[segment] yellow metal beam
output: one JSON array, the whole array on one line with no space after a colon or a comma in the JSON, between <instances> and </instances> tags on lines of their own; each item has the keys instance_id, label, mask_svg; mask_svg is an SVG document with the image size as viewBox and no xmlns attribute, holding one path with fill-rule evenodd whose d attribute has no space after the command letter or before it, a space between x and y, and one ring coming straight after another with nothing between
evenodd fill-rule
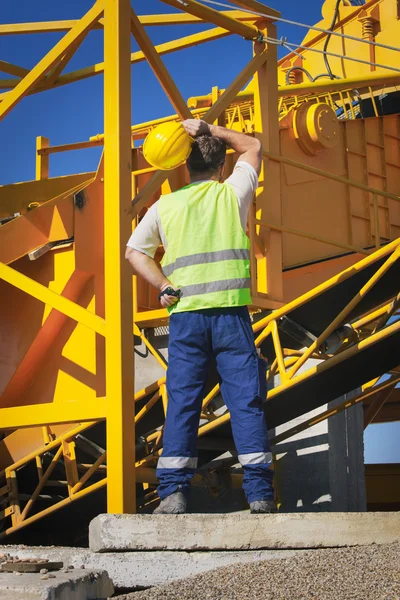
<instances>
[{"instance_id":1,"label":"yellow metal beam","mask_svg":"<svg viewBox=\"0 0 400 600\"><path fill-rule=\"evenodd\" d=\"M131 31L138 44L145 56L150 66L171 103L182 120L193 117L185 101L179 91L173 79L169 73L146 32L143 26L140 22L133 9L131 9Z\"/></svg>"},{"instance_id":2,"label":"yellow metal beam","mask_svg":"<svg viewBox=\"0 0 400 600\"><path fill-rule=\"evenodd\" d=\"M61 444L51 461L50 464L40 478L39 482L25 506L21 514L21 522L26 518L39 495L43 488L46 484L51 475L62 456L63 452L63 444Z\"/></svg>"},{"instance_id":3,"label":"yellow metal beam","mask_svg":"<svg viewBox=\"0 0 400 600\"><path fill-rule=\"evenodd\" d=\"M132 276L129 265L124 256L126 243L131 234L132 213L131 204L131 74L130 61L131 17L130 0L105 0L104 39L105 72L104 87L105 138L104 157L105 161L104 178L104 237L106 340L107 456L108 476L107 493L108 511L116 513L134 512L136 508L135 487L135 434L133 425L134 419L134 373Z\"/></svg>"},{"instance_id":4,"label":"yellow metal beam","mask_svg":"<svg viewBox=\"0 0 400 600\"><path fill-rule=\"evenodd\" d=\"M29 69L26 69L17 65L1 60L0 61L0 71L9 74L19 77L23 77L27 74L29 73Z\"/></svg>"},{"instance_id":5,"label":"yellow metal beam","mask_svg":"<svg viewBox=\"0 0 400 600\"><path fill-rule=\"evenodd\" d=\"M49 156L44 155L40 153L40 151L49 147L50 143L49 138L41 136L36 137L36 166L35 170L36 174L36 180L48 179L49 175Z\"/></svg>"},{"instance_id":6,"label":"yellow metal beam","mask_svg":"<svg viewBox=\"0 0 400 600\"><path fill-rule=\"evenodd\" d=\"M78 20L61 20L59 21L31 22L26 23L6 24L0 24L0 35L7 35L26 34L68 31L77 24ZM156 26L200 23L204 20L189 14L183 13L164 13L166 14L143 15L138 15L140 22L146 26ZM231 10L229 11L222 11L220 13L240 21L253 22L260 17L238 10ZM99 19L98 23L94 24L92 29L103 29L103 19Z\"/></svg>"},{"instance_id":7,"label":"yellow metal beam","mask_svg":"<svg viewBox=\"0 0 400 600\"><path fill-rule=\"evenodd\" d=\"M164 182L168 177L170 172L164 171L156 171L149 181L142 187L136 197L132 200L133 210L133 217L139 213L141 209L145 206L151 196L156 193Z\"/></svg>"},{"instance_id":8,"label":"yellow metal beam","mask_svg":"<svg viewBox=\"0 0 400 600\"><path fill-rule=\"evenodd\" d=\"M318 296L325 291L332 288L381 259L393 253L400 248L400 238L393 241L374 253L364 258L357 263L353 265L306 293L293 300L282 307L277 309L273 314L267 316L253 324L253 331L258 332L264 329L272 319L278 319L289 313L296 308L301 306L313 298Z\"/></svg>"},{"instance_id":9,"label":"yellow metal beam","mask_svg":"<svg viewBox=\"0 0 400 600\"><path fill-rule=\"evenodd\" d=\"M392 394L399 379L397 379L388 390L386 390L374 398L371 403L365 411L364 416L364 428L365 430L368 426L375 418L384 405Z\"/></svg>"},{"instance_id":10,"label":"yellow metal beam","mask_svg":"<svg viewBox=\"0 0 400 600\"><path fill-rule=\"evenodd\" d=\"M98 398L95 400L88 400L76 402L66 402L42 404L4 408L0 409L0 420L2 429L10 429L45 425L91 421L104 419L106 415L106 398Z\"/></svg>"},{"instance_id":11,"label":"yellow metal beam","mask_svg":"<svg viewBox=\"0 0 400 600\"><path fill-rule=\"evenodd\" d=\"M320 80L316 83L307 82L299 84L289 85L282 86L278 88L278 96L283 97L313 94L327 92L333 92L337 90L349 90L356 89L360 91L363 87L375 86L380 87L385 87L399 85L400 81L400 74L385 74L379 73L371 75L363 75L359 77L346 78L330 80Z\"/></svg>"},{"instance_id":12,"label":"yellow metal beam","mask_svg":"<svg viewBox=\"0 0 400 600\"><path fill-rule=\"evenodd\" d=\"M0 119L7 115L17 103L33 89L43 78L46 74L64 55L75 41L78 38L85 32L87 32L99 18L103 11L104 0L97 0L93 7L76 24L37 64L18 84L13 90L7 93L0 105Z\"/></svg>"},{"instance_id":13,"label":"yellow metal beam","mask_svg":"<svg viewBox=\"0 0 400 600\"><path fill-rule=\"evenodd\" d=\"M338 364L343 363L356 354L362 351L395 334L400 332L400 321L398 321L377 333L368 337L360 342L344 350L338 354L318 364L288 380L284 384L272 389L268 391L268 400L282 393L283 387L287 389L292 387L307 379L311 379L312 377L325 371Z\"/></svg>"},{"instance_id":14,"label":"yellow metal beam","mask_svg":"<svg viewBox=\"0 0 400 600\"><path fill-rule=\"evenodd\" d=\"M256 72L254 78L254 128L255 134L262 144L264 150L279 153L280 145L277 88L277 46L273 44L267 46L267 50L260 44L254 44L255 56L268 52L268 61L263 63ZM282 233L276 230L269 231L264 230L256 231L260 237L263 247L267 249L266 256L257 260L257 294L267 294L269 300L282 301L283 297L283 256ZM259 186L256 192L256 215L262 221L268 221L280 225L282 221L282 210L280 165L263 159L259 182ZM263 35L276 38L276 26L264 20L260 25L263 29Z\"/></svg>"},{"instance_id":15,"label":"yellow metal beam","mask_svg":"<svg viewBox=\"0 0 400 600\"><path fill-rule=\"evenodd\" d=\"M85 39L87 35L88 31L84 31L82 35L78 37L70 47L66 53L62 56L57 64L50 70L45 79L46 85L51 86L53 85L67 65Z\"/></svg>"},{"instance_id":16,"label":"yellow metal beam","mask_svg":"<svg viewBox=\"0 0 400 600\"><path fill-rule=\"evenodd\" d=\"M74 494L80 490L95 472L105 461L107 456L105 451L86 472L71 490L72 494Z\"/></svg>"},{"instance_id":17,"label":"yellow metal beam","mask_svg":"<svg viewBox=\"0 0 400 600\"><path fill-rule=\"evenodd\" d=\"M101 140L95 139L87 141L79 142L72 143L53 146L44 146L37 149L37 155L43 157L47 157L51 154L70 151L84 149L93 147L102 146L104 139L104 134Z\"/></svg>"},{"instance_id":18,"label":"yellow metal beam","mask_svg":"<svg viewBox=\"0 0 400 600\"><path fill-rule=\"evenodd\" d=\"M100 317L92 313L64 297L54 292L43 285L10 267L0 262L0 279L4 280L44 303L61 312L78 322L104 336L105 334L105 321Z\"/></svg>"},{"instance_id":19,"label":"yellow metal beam","mask_svg":"<svg viewBox=\"0 0 400 600\"><path fill-rule=\"evenodd\" d=\"M185 2L181 2L178 0L161 0L165 3L175 8L177 8L211 23L215 24L241 36L246 39L253 40L258 38L260 34L259 30L253 25L243 23L229 16L193 0L185 0Z\"/></svg>"},{"instance_id":20,"label":"yellow metal beam","mask_svg":"<svg viewBox=\"0 0 400 600\"><path fill-rule=\"evenodd\" d=\"M366 325L371 325L372 322L377 320L378 318L383 316L389 309L392 304L392 302L383 306L376 310L374 310L367 314L367 315L356 321L352 322L352 327L355 329L359 329Z\"/></svg>"},{"instance_id":21,"label":"yellow metal beam","mask_svg":"<svg viewBox=\"0 0 400 600\"><path fill-rule=\"evenodd\" d=\"M21 80L20 78L16 79L8 78L6 79L1 79L0 82L0 89L7 90L15 88ZM6 96L5 97L6 92L4 92L0 94L0 101L2 101Z\"/></svg>"},{"instance_id":22,"label":"yellow metal beam","mask_svg":"<svg viewBox=\"0 0 400 600\"><path fill-rule=\"evenodd\" d=\"M213 102L211 93L206 95L201 95L197 96L189 97L187 101L189 107L195 109L199 109L208 107L212 106ZM236 98L236 102L244 102L246 101L251 102L253 99L253 93L250 93L244 90L239 92ZM225 90L221 89L220 88L219 93L221 93Z\"/></svg>"},{"instance_id":23,"label":"yellow metal beam","mask_svg":"<svg viewBox=\"0 0 400 600\"><path fill-rule=\"evenodd\" d=\"M400 291L396 297L391 303L385 312L381 317L374 327L373 332L374 333L385 326L391 317L396 313L398 313L400 306Z\"/></svg>"},{"instance_id":24,"label":"yellow metal beam","mask_svg":"<svg viewBox=\"0 0 400 600\"><path fill-rule=\"evenodd\" d=\"M79 20L61 20L57 21L29 22L24 23L0 24L0 35L35 34L57 32L68 32L79 23ZM98 23L93 24L92 29L102 29L103 27L101 18Z\"/></svg>"}]
</instances>

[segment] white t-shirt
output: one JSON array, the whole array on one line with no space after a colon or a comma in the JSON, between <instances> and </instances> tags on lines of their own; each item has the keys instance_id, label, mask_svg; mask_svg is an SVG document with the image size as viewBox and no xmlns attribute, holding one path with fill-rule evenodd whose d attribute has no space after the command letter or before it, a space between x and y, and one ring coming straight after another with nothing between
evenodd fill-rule
<instances>
[{"instance_id":1,"label":"white t-shirt","mask_svg":"<svg viewBox=\"0 0 400 600\"><path fill-rule=\"evenodd\" d=\"M149 209L132 234L126 245L153 258L158 248L161 244L167 249L167 241L160 220L158 210L158 200ZM252 202L254 194L258 186L258 176L254 168L248 163L244 161L238 161L231 176L225 182L233 186L236 192L242 226L245 232L249 208Z\"/></svg>"}]
</instances>

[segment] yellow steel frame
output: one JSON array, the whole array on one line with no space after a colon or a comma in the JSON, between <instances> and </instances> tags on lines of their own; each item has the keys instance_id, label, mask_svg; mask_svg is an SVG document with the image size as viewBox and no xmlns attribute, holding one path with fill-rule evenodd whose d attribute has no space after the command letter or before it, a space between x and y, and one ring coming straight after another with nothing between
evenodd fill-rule
<instances>
[{"instance_id":1,"label":"yellow steel frame","mask_svg":"<svg viewBox=\"0 0 400 600\"><path fill-rule=\"evenodd\" d=\"M190 111L161 59L161 55L227 35L238 34L250 40L260 40L260 35L274 37L273 11L261 22L258 17L239 11L218 12L192 0L182 3L170 0L164 3L186 10L181 14L139 16L131 9L129 0L98 0L81 20L0 26L0 34L63 31L68 32L32 70L2 62L0 69L18 78L0 82L0 86L7 91L0 95L0 118L4 117L27 95L102 73L105 77L104 133L83 142L51 147L48 138L37 139L36 179L49 178L49 154L104 144L105 314L94 314L63 295L54 292L11 267L0 262L0 278L100 335L106 342L106 396L87 403L73 398L69 402L0 408L0 420L3 429L43 426L43 445L0 473L0 520L12 520L2 535L6 535L107 485L108 509L114 513L136 511L135 481L155 486L154 464L162 451L162 427L145 435L146 457L135 461L134 427L160 400L165 414L168 401L164 377L134 395L132 334L139 337L164 370L168 366L141 329L146 325L166 321L166 312L161 310L132 316L137 303L137 288L132 295L132 279L123 255L123 248L131 230L132 220L164 183L166 172L132 168L132 139L141 139L158 121L131 126L130 105L130 64L146 59L177 113L161 121L200 116L212 124L225 112L229 123L238 119L249 132L257 131L264 144L264 182L250 216L250 235L252 247L252 286L261 303L266 294L276 302L267 305L277 309L253 325L257 347L270 335L277 358L268 369L267 378L280 374L280 383L269 393L272 398L327 369L399 330L399 322L386 327L388 319L399 304L380 307L352 324L356 340L347 340L334 355L324 355L320 349L322 344L400 256L400 240L380 248L379 235L375 240L376 252L343 244L301 231L284 228L280 223L280 205L268 206L267 197L279 198L279 162L368 191L373 195L375 231L379 231L378 195L398 201L398 196L297 162L279 155L278 136L278 111L290 110L291 95L296 105L311 92L304 86L288 86L277 91L276 72L276 47L255 46L254 56L226 90L215 89L200 108ZM282 308L280 278L275 278L273 268L281 270L282 232L310 238L347 250L367 255L361 262ZM386 262L304 353L281 347L277 323L281 317L383 257ZM104 62L73 73L61 74L67 63L91 29L104 29ZM75 449L75 437L101 420L106 420L107 448L90 466L77 464ZM157 46L153 45L143 26L209 21L218 27ZM51 476L57 466L65 465L65 479L53 483L67 487L67 497L46 510L31 514L43 488L52 482ZM203 400L199 438L229 421L229 413L215 415L211 403L220 392L217 384ZM38 483L24 507L18 490L18 473L33 460L37 465ZM335 411L344 410L370 395L394 385L398 380L395 372L387 385L366 387L364 394L343 403ZM272 441L277 443L335 413L327 411L315 419L311 419ZM57 423L78 424L53 440L49 435L48 426ZM152 172L152 177L136 196L135 176ZM298 371L308 358L317 358L323 362L299 375ZM239 0L234 3L251 11L261 6L254 0ZM255 93L241 92L244 86L255 74ZM130 35L135 37L141 51L130 54ZM369 90L378 84L378 77L364 81ZM44 456L50 452L55 454L45 470ZM150 489L142 502L154 502L154 494ZM351 88L350 82L342 82L340 93ZM144 400L144 404L135 415L135 403ZM318 87L323 94L329 85L322 82ZM239 486L241 477L235 477L234 484ZM196 483L204 486L204 481L197 477Z\"/></svg>"},{"instance_id":2,"label":"yellow steel frame","mask_svg":"<svg viewBox=\"0 0 400 600\"><path fill-rule=\"evenodd\" d=\"M135 461L134 440L134 430L131 426L134 415L132 400L134 389L134 357L132 341L132 323L133 305L131 275L128 264L124 259L124 246L131 232L130 214L131 198L131 146L130 135L131 111L130 26L131 13L130 3L125 0L105 0L104 22L105 70L104 88L105 102L105 178L104 247L106 338L106 371L108 474L108 508L110 512L134 512L136 507L135 492L135 470L131 468Z\"/></svg>"}]
</instances>

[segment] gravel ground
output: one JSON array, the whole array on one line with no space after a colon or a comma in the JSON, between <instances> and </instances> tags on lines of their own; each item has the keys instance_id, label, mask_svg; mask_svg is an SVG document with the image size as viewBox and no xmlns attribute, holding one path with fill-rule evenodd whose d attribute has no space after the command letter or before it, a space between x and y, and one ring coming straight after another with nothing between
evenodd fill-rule
<instances>
[{"instance_id":1,"label":"gravel ground","mask_svg":"<svg viewBox=\"0 0 400 600\"><path fill-rule=\"evenodd\" d=\"M242 565L235 565L214 570L166 585L118 597L118 600L400 600L400 543L393 544L365 546L307 551L286 559L275 559Z\"/></svg>"}]
</instances>

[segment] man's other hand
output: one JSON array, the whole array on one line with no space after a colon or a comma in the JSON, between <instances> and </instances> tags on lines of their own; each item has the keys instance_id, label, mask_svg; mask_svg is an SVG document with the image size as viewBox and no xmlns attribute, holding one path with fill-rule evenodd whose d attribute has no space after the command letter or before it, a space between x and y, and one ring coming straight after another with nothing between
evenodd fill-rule
<instances>
[{"instance_id":1,"label":"man's other hand","mask_svg":"<svg viewBox=\"0 0 400 600\"><path fill-rule=\"evenodd\" d=\"M182 123L187 133L194 138L203 135L211 135L209 125L205 121L197 119L186 119Z\"/></svg>"}]
</instances>

